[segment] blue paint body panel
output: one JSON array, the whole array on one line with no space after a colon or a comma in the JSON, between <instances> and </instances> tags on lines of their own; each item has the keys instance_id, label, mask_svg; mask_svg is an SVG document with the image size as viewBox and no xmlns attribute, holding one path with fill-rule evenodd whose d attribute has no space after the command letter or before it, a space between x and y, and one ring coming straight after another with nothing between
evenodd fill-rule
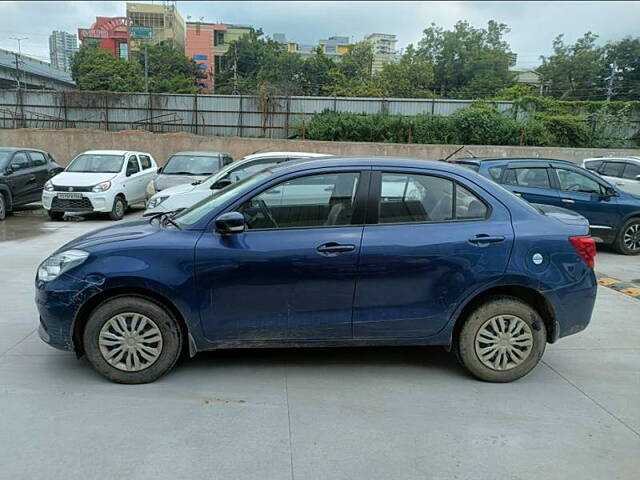
<instances>
[{"instance_id":1,"label":"blue paint body panel","mask_svg":"<svg viewBox=\"0 0 640 480\"><path fill-rule=\"evenodd\" d=\"M501 286L522 286L542 293L553 311L557 338L585 329L591 317L597 287L594 274L567 240L571 236L588 234L588 224L580 217L551 212L544 215L486 178L466 169L445 163L403 159L329 159L276 167L260 182L223 201L195 223L177 231L147 220L120 224L83 235L58 250L81 249L90 253L86 261L50 282L36 281L36 301L41 319L40 336L54 347L79 351L72 335L82 306L111 292L145 291L170 303L184 320L195 349L266 346L451 344L453 328L463 308L484 291ZM368 179L368 172L409 172L446 177L476 194L489 207L486 219L396 224L371 223L371 209L377 205L378 193L364 181L357 194L368 211L358 223L340 227L319 227L255 230L224 236L212 231L216 216L236 209L243 201L285 180L309 174L346 172L359 172ZM320 254L315 248L331 242L354 247L338 254ZM498 239L490 243L473 243L478 235ZM540 253L544 261L538 266L531 261L533 254Z\"/></svg>"}]
</instances>

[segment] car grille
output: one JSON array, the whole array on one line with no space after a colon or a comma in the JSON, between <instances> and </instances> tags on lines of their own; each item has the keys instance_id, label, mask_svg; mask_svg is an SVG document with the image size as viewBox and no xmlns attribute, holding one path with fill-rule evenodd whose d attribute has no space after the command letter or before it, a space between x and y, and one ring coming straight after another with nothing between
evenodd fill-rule
<instances>
[{"instance_id":1,"label":"car grille","mask_svg":"<svg viewBox=\"0 0 640 480\"><path fill-rule=\"evenodd\" d=\"M64 186L54 185L53 191L68 192L88 192L92 191L93 186ZM73 190L68 190L71 189Z\"/></svg>"},{"instance_id":2,"label":"car grille","mask_svg":"<svg viewBox=\"0 0 640 480\"><path fill-rule=\"evenodd\" d=\"M69 212L78 211L85 212L89 211L93 211L93 207L89 199L85 197L78 199L61 199L55 196L52 200L51 210L56 211L64 211Z\"/></svg>"}]
</instances>

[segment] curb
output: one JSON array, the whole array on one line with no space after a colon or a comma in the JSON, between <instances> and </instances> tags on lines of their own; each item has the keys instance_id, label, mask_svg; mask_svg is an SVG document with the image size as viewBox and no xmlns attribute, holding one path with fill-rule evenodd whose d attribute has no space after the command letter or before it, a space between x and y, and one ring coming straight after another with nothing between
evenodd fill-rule
<instances>
[{"instance_id":1,"label":"curb","mask_svg":"<svg viewBox=\"0 0 640 480\"><path fill-rule=\"evenodd\" d=\"M600 273L596 272L597 281L600 286L607 287L633 298L640 300L640 286L634 283L624 282Z\"/></svg>"}]
</instances>

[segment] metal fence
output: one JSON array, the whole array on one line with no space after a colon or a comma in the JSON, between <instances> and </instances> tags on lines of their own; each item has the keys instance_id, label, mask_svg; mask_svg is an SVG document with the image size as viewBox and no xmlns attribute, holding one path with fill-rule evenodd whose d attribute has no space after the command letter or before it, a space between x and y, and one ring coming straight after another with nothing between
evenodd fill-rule
<instances>
[{"instance_id":1,"label":"metal fence","mask_svg":"<svg viewBox=\"0 0 640 480\"><path fill-rule=\"evenodd\" d=\"M314 114L327 110L338 112L367 113L384 113L406 115L428 114L435 115L450 115L470 105L472 100L323 97L276 97L262 98L258 96L159 94L69 91L0 90L0 128L97 128L109 131L130 130L145 130L155 132L187 132L201 135L280 138L287 138L293 134L296 126L303 125ZM513 102L497 102L497 108L502 111L510 111Z\"/></svg>"}]
</instances>

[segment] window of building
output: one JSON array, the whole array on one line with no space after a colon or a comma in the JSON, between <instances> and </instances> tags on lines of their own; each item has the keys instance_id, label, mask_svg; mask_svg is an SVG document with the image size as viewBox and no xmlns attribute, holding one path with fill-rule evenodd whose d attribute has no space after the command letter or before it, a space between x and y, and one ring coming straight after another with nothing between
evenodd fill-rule
<instances>
[{"instance_id":1,"label":"window of building","mask_svg":"<svg viewBox=\"0 0 640 480\"><path fill-rule=\"evenodd\" d=\"M222 45L225 43L225 39L224 32L222 31L215 31L214 38L214 46Z\"/></svg>"}]
</instances>

